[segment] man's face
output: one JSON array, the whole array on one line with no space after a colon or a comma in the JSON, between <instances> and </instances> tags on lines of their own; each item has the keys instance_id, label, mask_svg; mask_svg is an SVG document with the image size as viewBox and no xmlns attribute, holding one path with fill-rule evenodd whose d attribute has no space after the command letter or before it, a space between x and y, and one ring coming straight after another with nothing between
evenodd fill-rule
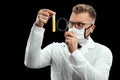
<instances>
[{"instance_id":1,"label":"man's face","mask_svg":"<svg viewBox=\"0 0 120 80\"><path fill-rule=\"evenodd\" d=\"M71 14L69 21L72 24L75 24L71 26L79 29L84 28L86 29L85 36L88 36L90 33L92 33L95 27L95 25L94 25L94 20L89 15L88 13L84 12L84 13L76 14L76 13L73 13ZM91 26L91 27L90 26ZM89 27L90 27L90 28ZM88 28L88 29L87 29Z\"/></svg>"}]
</instances>

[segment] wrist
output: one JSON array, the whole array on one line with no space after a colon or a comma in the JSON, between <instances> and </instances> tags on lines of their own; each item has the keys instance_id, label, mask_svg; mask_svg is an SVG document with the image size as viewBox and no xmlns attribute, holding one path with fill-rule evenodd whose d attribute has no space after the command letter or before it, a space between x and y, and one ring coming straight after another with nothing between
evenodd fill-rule
<instances>
[{"instance_id":1,"label":"wrist","mask_svg":"<svg viewBox=\"0 0 120 80\"><path fill-rule=\"evenodd\" d=\"M39 27L43 27L45 25L43 23L39 22L40 23L36 22L35 21L35 26Z\"/></svg>"},{"instance_id":2,"label":"wrist","mask_svg":"<svg viewBox=\"0 0 120 80\"><path fill-rule=\"evenodd\" d=\"M71 55L72 54L78 49L72 49L74 50L70 50Z\"/></svg>"}]
</instances>

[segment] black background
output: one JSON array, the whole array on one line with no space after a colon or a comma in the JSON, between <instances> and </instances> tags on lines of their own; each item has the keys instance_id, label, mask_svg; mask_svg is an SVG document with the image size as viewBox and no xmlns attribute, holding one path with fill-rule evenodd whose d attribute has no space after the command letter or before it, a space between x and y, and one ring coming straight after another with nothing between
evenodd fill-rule
<instances>
[{"instance_id":1,"label":"black background","mask_svg":"<svg viewBox=\"0 0 120 80\"><path fill-rule=\"evenodd\" d=\"M4 7L3 5L4 8L1 13L6 16L1 16L3 17L1 25L2 25L1 32L1 40L3 40L1 44L2 47L1 54L4 54L4 56L1 56L1 63L3 68L0 69L4 72L1 74L5 74L7 76L3 78L11 78L16 80L20 79L43 80L50 80L50 66L40 69L31 69L27 68L24 64L24 61L25 49L27 41L32 25L34 22L35 21L38 10L42 8L48 8L56 12L56 20L58 20L60 18L64 18L68 20L71 13L71 10L73 6L79 3L86 3L91 5L96 9L97 15L97 19L95 24L96 26L94 33L91 34L91 35L94 40L95 41L105 45L111 49L113 56L113 63L111 68L109 80L119 80L119 75L118 77L119 71L119 67L120 61L119 63L120 56L119 43L120 45L119 38L120 37L119 34L120 34L119 29L119 7L118 2L112 1L103 2L106 0L103 0L56 0L39 0L17 1L18 0L14 1L15 2L9 1L5 2ZM43 43L43 47L53 42L64 42L64 32L60 31L57 30L55 33L52 32L51 23L52 22L50 18L48 22L45 26L46 31L45 34ZM64 27L64 24L60 24L63 25ZM6 68L3 70L1 69Z\"/></svg>"}]
</instances>

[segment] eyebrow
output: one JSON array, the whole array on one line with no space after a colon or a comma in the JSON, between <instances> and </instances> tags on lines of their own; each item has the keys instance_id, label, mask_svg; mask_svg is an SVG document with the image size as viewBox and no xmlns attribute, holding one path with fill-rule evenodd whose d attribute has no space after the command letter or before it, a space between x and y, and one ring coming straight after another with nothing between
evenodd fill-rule
<instances>
[{"instance_id":1,"label":"eyebrow","mask_svg":"<svg viewBox=\"0 0 120 80\"><path fill-rule=\"evenodd\" d=\"M78 22L68 21L74 24L83 24L83 25L87 23L79 22Z\"/></svg>"},{"instance_id":2,"label":"eyebrow","mask_svg":"<svg viewBox=\"0 0 120 80\"><path fill-rule=\"evenodd\" d=\"M68 22L79 23L85 23L83 22L78 22L70 21Z\"/></svg>"}]
</instances>

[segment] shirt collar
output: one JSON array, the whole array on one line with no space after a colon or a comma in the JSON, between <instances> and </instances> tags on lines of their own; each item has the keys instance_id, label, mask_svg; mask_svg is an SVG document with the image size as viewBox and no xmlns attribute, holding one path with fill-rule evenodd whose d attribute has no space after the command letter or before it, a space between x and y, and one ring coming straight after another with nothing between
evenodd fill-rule
<instances>
[{"instance_id":1,"label":"shirt collar","mask_svg":"<svg viewBox=\"0 0 120 80\"><path fill-rule=\"evenodd\" d=\"M86 44L83 45L83 47L86 46L84 47L90 48L94 48L95 47L95 43L91 37L89 36L87 41Z\"/></svg>"}]
</instances>

